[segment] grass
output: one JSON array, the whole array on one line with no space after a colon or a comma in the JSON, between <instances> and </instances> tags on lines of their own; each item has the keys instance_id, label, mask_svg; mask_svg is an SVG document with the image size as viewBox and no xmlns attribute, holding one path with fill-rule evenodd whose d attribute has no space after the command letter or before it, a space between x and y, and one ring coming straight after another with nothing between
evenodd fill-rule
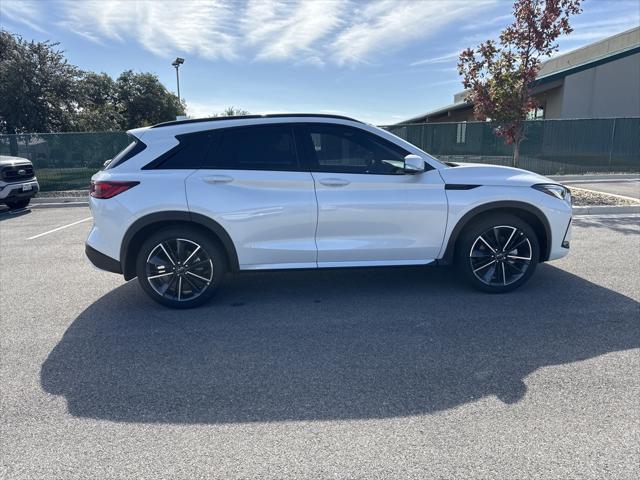
<instances>
[{"instance_id":1,"label":"grass","mask_svg":"<svg viewBox=\"0 0 640 480\"><path fill-rule=\"evenodd\" d=\"M42 168L36 169L36 175L42 191L89 189L90 178L97 172L98 168L82 168Z\"/></svg>"}]
</instances>

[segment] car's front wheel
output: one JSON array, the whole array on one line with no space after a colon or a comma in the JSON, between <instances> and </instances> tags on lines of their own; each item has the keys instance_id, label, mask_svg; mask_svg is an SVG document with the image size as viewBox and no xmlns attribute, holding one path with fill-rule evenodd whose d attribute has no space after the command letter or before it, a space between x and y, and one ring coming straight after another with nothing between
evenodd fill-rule
<instances>
[{"instance_id":1,"label":"car's front wheel","mask_svg":"<svg viewBox=\"0 0 640 480\"><path fill-rule=\"evenodd\" d=\"M206 302L216 291L226 271L226 257L218 245L207 235L195 229L183 229L172 228L158 231L145 241L137 255L136 272L141 286L152 299L166 306L174 308L191 308Z\"/></svg>"},{"instance_id":2,"label":"car's front wheel","mask_svg":"<svg viewBox=\"0 0 640 480\"><path fill-rule=\"evenodd\" d=\"M539 260L539 242L535 232L528 223L513 215L500 214L486 216L475 222L465 229L457 245L456 262L464 277L475 287L483 291L494 293L500 293L513 290L525 284L534 272Z\"/></svg>"},{"instance_id":3,"label":"car's front wheel","mask_svg":"<svg viewBox=\"0 0 640 480\"><path fill-rule=\"evenodd\" d=\"M24 208L28 206L30 202L30 198L27 198L23 199L15 200L11 201L7 201L6 204L12 210Z\"/></svg>"}]
</instances>

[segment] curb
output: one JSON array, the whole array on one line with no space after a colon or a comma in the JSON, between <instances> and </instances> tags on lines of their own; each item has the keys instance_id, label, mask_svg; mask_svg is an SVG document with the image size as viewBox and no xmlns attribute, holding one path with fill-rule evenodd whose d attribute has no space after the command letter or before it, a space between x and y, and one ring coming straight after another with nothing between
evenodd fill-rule
<instances>
[{"instance_id":1,"label":"curb","mask_svg":"<svg viewBox=\"0 0 640 480\"><path fill-rule=\"evenodd\" d=\"M571 209L574 216L587 215L610 214L623 214L640 213L640 205L625 205L621 206L575 206Z\"/></svg>"},{"instance_id":2,"label":"curb","mask_svg":"<svg viewBox=\"0 0 640 480\"><path fill-rule=\"evenodd\" d=\"M44 197L40 198L33 198L29 206L32 208L57 208L80 207L85 207L89 205L89 202L81 197Z\"/></svg>"},{"instance_id":3,"label":"curb","mask_svg":"<svg viewBox=\"0 0 640 480\"><path fill-rule=\"evenodd\" d=\"M548 178L555 180L561 183L564 181L569 181L587 183L600 180L603 181L612 181L635 180L640 176L640 173L618 174L608 174L604 173L602 174L569 175L549 175Z\"/></svg>"}]
</instances>

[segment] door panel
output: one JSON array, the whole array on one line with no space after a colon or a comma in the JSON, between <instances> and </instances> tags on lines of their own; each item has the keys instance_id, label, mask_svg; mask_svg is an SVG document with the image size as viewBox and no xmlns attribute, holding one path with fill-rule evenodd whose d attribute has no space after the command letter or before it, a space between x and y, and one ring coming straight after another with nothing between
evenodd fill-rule
<instances>
[{"instance_id":1,"label":"door panel","mask_svg":"<svg viewBox=\"0 0 640 480\"><path fill-rule=\"evenodd\" d=\"M414 175L389 175L313 172L318 203L318 227L316 235L318 250L318 266L323 267L346 265L374 265L426 263L436 258L441 247L446 225L447 202L443 182L436 170Z\"/></svg>"},{"instance_id":2,"label":"door panel","mask_svg":"<svg viewBox=\"0 0 640 480\"><path fill-rule=\"evenodd\" d=\"M228 233L235 244L241 269L298 268L316 268L316 247L314 238L317 220L317 207L312 176L307 172L261 171L257 170L213 170L203 169L195 172L186 181L187 198L190 211L208 216L218 222Z\"/></svg>"},{"instance_id":3,"label":"door panel","mask_svg":"<svg viewBox=\"0 0 640 480\"><path fill-rule=\"evenodd\" d=\"M227 231L235 245L241 269L296 268L316 267L315 231L317 222L317 206L312 175L300 167L291 126L286 124L271 124L236 127L215 131L211 146L201 168L188 178L186 183L187 197L190 210L213 218Z\"/></svg>"},{"instance_id":4,"label":"door panel","mask_svg":"<svg viewBox=\"0 0 640 480\"><path fill-rule=\"evenodd\" d=\"M447 218L447 204L444 183L436 169L413 175L404 173L404 157L409 153L402 147L363 129L345 125L308 123L297 128L297 142L313 175L318 203L318 226L316 236L318 251L318 267L343 266L410 264L428 263L437 257L443 241Z\"/></svg>"}]
</instances>

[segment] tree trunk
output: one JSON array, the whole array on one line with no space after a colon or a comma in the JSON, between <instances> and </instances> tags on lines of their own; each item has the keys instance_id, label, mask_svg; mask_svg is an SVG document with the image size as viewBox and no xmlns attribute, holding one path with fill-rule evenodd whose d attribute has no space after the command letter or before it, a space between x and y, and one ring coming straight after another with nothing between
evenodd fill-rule
<instances>
[{"instance_id":1,"label":"tree trunk","mask_svg":"<svg viewBox=\"0 0 640 480\"><path fill-rule=\"evenodd\" d=\"M517 168L519 164L520 148L521 139L516 139L518 140L514 141L513 148L513 153L512 166Z\"/></svg>"},{"instance_id":2,"label":"tree trunk","mask_svg":"<svg viewBox=\"0 0 640 480\"><path fill-rule=\"evenodd\" d=\"M18 156L18 145L17 138L15 134L11 134L9 137L10 151L10 155L13 156Z\"/></svg>"}]
</instances>

